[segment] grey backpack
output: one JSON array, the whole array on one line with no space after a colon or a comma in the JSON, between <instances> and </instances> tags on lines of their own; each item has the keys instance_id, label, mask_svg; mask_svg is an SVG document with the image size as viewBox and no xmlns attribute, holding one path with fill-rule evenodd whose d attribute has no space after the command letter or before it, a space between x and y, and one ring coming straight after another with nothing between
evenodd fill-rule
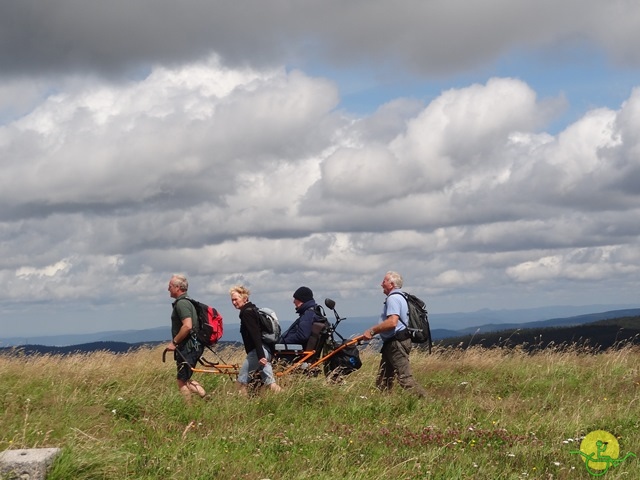
<instances>
[{"instance_id":1,"label":"grey backpack","mask_svg":"<svg viewBox=\"0 0 640 480\"><path fill-rule=\"evenodd\" d=\"M274 310L266 307L257 308L260 318L260 324L262 335L262 341L267 344L273 345L278 341L281 335L281 329L278 318Z\"/></svg>"}]
</instances>

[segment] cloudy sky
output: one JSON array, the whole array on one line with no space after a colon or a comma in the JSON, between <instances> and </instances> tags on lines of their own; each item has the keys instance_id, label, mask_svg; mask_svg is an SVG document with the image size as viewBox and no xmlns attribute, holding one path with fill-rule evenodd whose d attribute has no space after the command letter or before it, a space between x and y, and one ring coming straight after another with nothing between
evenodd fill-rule
<instances>
[{"instance_id":1,"label":"cloudy sky","mask_svg":"<svg viewBox=\"0 0 640 480\"><path fill-rule=\"evenodd\" d=\"M343 316L377 315L384 299L379 284L387 269L403 273L406 289L426 298L432 313L559 305L640 305L640 4L623 0L396 0L265 1L153 0L90 2L75 0L20 0L0 3L0 280L1 337L168 326L170 306L166 283L174 271L188 274L192 296L218 306L230 323L238 318L228 299L228 287L241 282L252 288L255 303L275 308L282 319L293 319L292 292L301 284L313 288L317 298L334 297Z\"/></svg>"}]
</instances>

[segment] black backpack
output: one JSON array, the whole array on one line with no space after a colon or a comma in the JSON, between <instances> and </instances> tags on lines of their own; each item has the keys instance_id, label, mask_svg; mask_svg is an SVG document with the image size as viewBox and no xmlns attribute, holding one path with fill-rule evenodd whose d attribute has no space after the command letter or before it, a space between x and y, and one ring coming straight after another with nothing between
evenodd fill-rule
<instances>
[{"instance_id":1,"label":"black backpack","mask_svg":"<svg viewBox=\"0 0 640 480\"><path fill-rule=\"evenodd\" d=\"M334 355L329 360L329 367L335 374L346 375L362 367L362 362L359 355L359 351L356 345L351 345L344 348Z\"/></svg>"},{"instance_id":2,"label":"black backpack","mask_svg":"<svg viewBox=\"0 0 640 480\"><path fill-rule=\"evenodd\" d=\"M420 344L427 343L430 354L432 347L432 340L428 318L428 314L425 302L416 296L406 292L394 292L390 295L396 294L403 295L408 305L408 325L399 317L400 321L407 327L412 343Z\"/></svg>"}]
</instances>

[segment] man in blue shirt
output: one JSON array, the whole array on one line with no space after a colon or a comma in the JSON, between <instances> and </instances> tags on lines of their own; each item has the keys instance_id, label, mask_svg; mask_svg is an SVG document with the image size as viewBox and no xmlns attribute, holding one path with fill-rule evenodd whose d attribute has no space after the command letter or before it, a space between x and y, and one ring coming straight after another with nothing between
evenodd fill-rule
<instances>
[{"instance_id":1,"label":"man in blue shirt","mask_svg":"<svg viewBox=\"0 0 640 480\"><path fill-rule=\"evenodd\" d=\"M376 384L377 388L384 392L391 389L396 376L401 387L408 390L422 398L426 398L427 394L423 387L416 382L412 375L409 360L412 345L409 333L405 330L408 323L408 305L403 295L391 295L395 292L400 292L403 285L403 279L399 273L391 271L386 273L381 285L383 291L387 296L379 323L364 333L365 339L369 340L379 333L383 341L380 364Z\"/></svg>"}]
</instances>

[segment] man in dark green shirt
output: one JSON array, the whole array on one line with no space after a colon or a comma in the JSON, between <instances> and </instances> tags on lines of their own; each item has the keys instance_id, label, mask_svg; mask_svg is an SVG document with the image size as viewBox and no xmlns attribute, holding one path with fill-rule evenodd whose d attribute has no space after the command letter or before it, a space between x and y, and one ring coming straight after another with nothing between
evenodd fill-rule
<instances>
[{"instance_id":1,"label":"man in dark green shirt","mask_svg":"<svg viewBox=\"0 0 640 480\"><path fill-rule=\"evenodd\" d=\"M203 352L204 347L196 340L194 328L197 328L197 312L195 306L187 299L188 281L184 275L175 274L170 279L168 289L171 297L175 299L171 317L171 326L172 340L166 349L173 351L177 366L177 382L179 390L188 403L193 393L197 394L203 398L206 393L203 387L196 381L191 379L192 371Z\"/></svg>"}]
</instances>

